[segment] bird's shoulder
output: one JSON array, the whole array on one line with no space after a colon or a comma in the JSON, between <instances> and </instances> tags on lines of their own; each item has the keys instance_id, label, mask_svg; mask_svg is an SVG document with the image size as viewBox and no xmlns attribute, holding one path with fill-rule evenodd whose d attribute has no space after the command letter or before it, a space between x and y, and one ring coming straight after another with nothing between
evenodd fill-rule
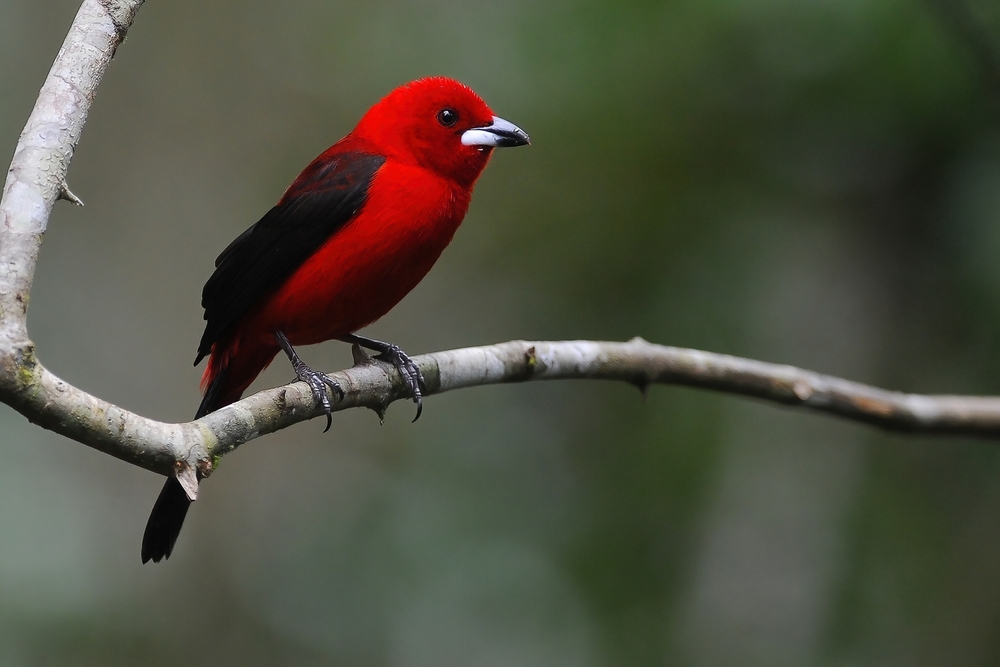
<instances>
[{"instance_id":1,"label":"bird's shoulder","mask_svg":"<svg viewBox=\"0 0 1000 667\"><path fill-rule=\"evenodd\" d=\"M281 285L330 238L346 225L364 207L373 178L386 161L384 156L365 150L366 146L341 142L328 149L309 164L284 193L278 203L228 245L216 259L216 269L203 288L202 301L207 322L198 353L198 361L210 352L212 344L224 336L241 317Z\"/></svg>"},{"instance_id":2,"label":"bird's shoulder","mask_svg":"<svg viewBox=\"0 0 1000 667\"><path fill-rule=\"evenodd\" d=\"M372 176L386 161L386 157L375 147L366 142L354 140L348 137L327 149L313 160L288 187L277 204L279 207L300 197L309 196L332 198L348 195L360 186L367 188Z\"/></svg>"}]
</instances>

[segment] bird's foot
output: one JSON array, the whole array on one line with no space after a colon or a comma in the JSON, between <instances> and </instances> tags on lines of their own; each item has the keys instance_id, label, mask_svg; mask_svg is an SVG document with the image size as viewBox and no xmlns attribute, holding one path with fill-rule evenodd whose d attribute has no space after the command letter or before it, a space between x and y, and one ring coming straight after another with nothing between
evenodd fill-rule
<instances>
[{"instance_id":1,"label":"bird's foot","mask_svg":"<svg viewBox=\"0 0 1000 667\"><path fill-rule=\"evenodd\" d=\"M413 400L417 407L416 415L413 419L414 423L422 414L422 387L424 383L422 375L419 368L408 355L397 346L392 344L385 350L376 355L376 358L393 365L402 377L405 385L411 392Z\"/></svg>"},{"instance_id":2,"label":"bird's foot","mask_svg":"<svg viewBox=\"0 0 1000 667\"><path fill-rule=\"evenodd\" d=\"M328 431L332 424L332 404L327 388L331 389L339 399L344 399L345 393L339 384L326 374L312 369L302 361L282 332L278 331L275 334L276 339L288 358L298 379L306 383L309 387L314 398L322 407L327 419L327 423L324 433Z\"/></svg>"},{"instance_id":3,"label":"bird's foot","mask_svg":"<svg viewBox=\"0 0 1000 667\"><path fill-rule=\"evenodd\" d=\"M426 386L420 370L411 357L401 350L397 345L352 334L341 339L378 352L375 358L390 364L399 372L417 407L414 423L421 416L423 388Z\"/></svg>"},{"instance_id":4,"label":"bird's foot","mask_svg":"<svg viewBox=\"0 0 1000 667\"><path fill-rule=\"evenodd\" d=\"M298 379L306 383L309 387L314 398L322 407L327 419L327 423L323 433L327 432L332 424L332 409L333 405L330 399L330 395L326 390L328 386L337 396L338 400L344 398L345 394L339 383L324 373L314 370L303 363L299 365L292 364Z\"/></svg>"}]
</instances>

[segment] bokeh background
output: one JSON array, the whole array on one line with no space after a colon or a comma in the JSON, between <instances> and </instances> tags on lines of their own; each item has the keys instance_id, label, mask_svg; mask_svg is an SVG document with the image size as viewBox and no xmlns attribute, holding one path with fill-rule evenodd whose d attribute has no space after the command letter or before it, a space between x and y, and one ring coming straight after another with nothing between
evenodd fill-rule
<instances>
[{"instance_id":1,"label":"bokeh background","mask_svg":"<svg viewBox=\"0 0 1000 667\"><path fill-rule=\"evenodd\" d=\"M68 180L87 208L57 205L40 258L28 325L44 363L62 378L123 406L161 420L187 420L198 403L199 370L190 366L202 328L199 292L220 249L268 209L306 162L349 130L365 109L397 84L431 73L457 76L532 135L533 147L499 153L482 179L465 224L433 272L402 304L367 332L414 353L521 338L645 339L793 364L905 391L1000 394L1000 96L970 42L935 4L920 0L723 0L540 2L175 0L144 5L96 100ZM383 427L371 412L338 413L330 434L314 421L250 443L228 458L205 486L169 563L140 566L138 541L161 479L40 429L0 405L0 665L819 665L986 665L1000 662L1000 450L982 441L888 435L863 426L702 391L654 386L645 402L631 385L569 382L472 389L432 398L415 425L410 404L394 405ZM0 142L8 156L77 6L75 0L0 0ZM333 370L351 363L347 345L330 343L303 350L312 365ZM1000 9L984 0L964 4L977 26L1000 42ZM290 379L283 362L260 378L261 389Z\"/></svg>"}]
</instances>

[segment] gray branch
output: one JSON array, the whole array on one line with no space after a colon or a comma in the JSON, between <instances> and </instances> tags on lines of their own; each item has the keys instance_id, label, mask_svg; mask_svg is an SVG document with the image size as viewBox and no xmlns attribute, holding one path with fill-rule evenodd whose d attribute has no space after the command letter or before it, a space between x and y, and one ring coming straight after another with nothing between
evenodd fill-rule
<instances>
[{"instance_id":1,"label":"gray branch","mask_svg":"<svg viewBox=\"0 0 1000 667\"><path fill-rule=\"evenodd\" d=\"M53 65L15 151L0 206L0 399L39 425L148 470L177 475L187 482L210 473L216 459L250 440L322 414L307 386L300 382L261 392L193 422L176 424L158 422L117 407L59 379L40 364L26 330L26 315L37 254L52 207L59 198L79 202L66 185L67 169L100 80L143 0L85 0ZM637 339L624 343L580 341L556 342L517 342L440 352L414 358L426 378L426 396L466 387L533 380L580 379L624 380L646 390L652 383L679 384L754 397L791 406L800 406L895 430L1000 437L1000 398L914 395L888 391L791 367L688 349L659 346ZM382 415L391 402L405 397L402 380L392 366L370 359L355 347L355 367L331 374L347 393L334 409L368 407Z\"/></svg>"}]
</instances>

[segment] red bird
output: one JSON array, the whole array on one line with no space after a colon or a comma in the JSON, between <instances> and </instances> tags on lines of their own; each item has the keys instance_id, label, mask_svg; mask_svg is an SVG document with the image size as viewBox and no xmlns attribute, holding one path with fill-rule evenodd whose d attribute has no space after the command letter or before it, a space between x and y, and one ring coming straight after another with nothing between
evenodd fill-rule
<instances>
[{"instance_id":1,"label":"red bird","mask_svg":"<svg viewBox=\"0 0 1000 667\"><path fill-rule=\"evenodd\" d=\"M370 348L397 368L412 391L420 416L421 380L417 366L397 346L355 335L356 331L382 317L421 281L452 239L467 210L475 183L495 148L527 145L530 139L520 128L494 115L484 101L465 85L445 77L431 77L409 83L392 91L365 114L352 132L321 154L297 177L275 206L236 239L217 257L215 270L204 287L202 301L207 322L195 363L210 356L202 381L203 396L196 419L238 400L257 376L283 349L300 379L306 382L327 414L329 429L331 406L326 387L343 394L333 379L306 366L291 347L336 339ZM153 508L144 533L141 554L143 563L169 557L191 502L176 478L169 476Z\"/></svg>"}]
</instances>

